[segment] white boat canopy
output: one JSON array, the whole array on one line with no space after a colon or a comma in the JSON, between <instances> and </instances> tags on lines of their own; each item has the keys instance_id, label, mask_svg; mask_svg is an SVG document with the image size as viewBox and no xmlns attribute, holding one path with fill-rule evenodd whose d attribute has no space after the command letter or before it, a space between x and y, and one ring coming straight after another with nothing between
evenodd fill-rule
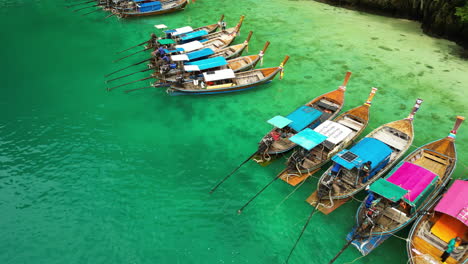
<instances>
[{"instance_id":1,"label":"white boat canopy","mask_svg":"<svg viewBox=\"0 0 468 264\"><path fill-rule=\"evenodd\" d=\"M327 120L314 129L314 131L326 136L328 138L326 140L331 143L335 145L341 142L352 133L352 130L347 127L335 122L328 120Z\"/></svg>"},{"instance_id":2,"label":"white boat canopy","mask_svg":"<svg viewBox=\"0 0 468 264\"><path fill-rule=\"evenodd\" d=\"M189 26L185 26L185 27L175 29L175 32L171 34L173 35L171 36L177 36L185 33L192 32L193 30L193 28Z\"/></svg>"},{"instance_id":3,"label":"white boat canopy","mask_svg":"<svg viewBox=\"0 0 468 264\"><path fill-rule=\"evenodd\" d=\"M203 75L205 82L221 80L230 79L235 78L235 74L233 70L231 69L225 69L221 70L210 72L203 73Z\"/></svg>"},{"instance_id":4,"label":"white boat canopy","mask_svg":"<svg viewBox=\"0 0 468 264\"><path fill-rule=\"evenodd\" d=\"M163 24L158 24L160 25L154 25L155 28L159 29L163 29L167 28L167 26Z\"/></svg>"},{"instance_id":5,"label":"white boat canopy","mask_svg":"<svg viewBox=\"0 0 468 264\"><path fill-rule=\"evenodd\" d=\"M185 43L187 44L177 45L174 47L177 49L182 49L185 51L183 52L188 52L196 50L203 48L203 44L201 42L197 41L192 41L194 42Z\"/></svg>"}]
</instances>

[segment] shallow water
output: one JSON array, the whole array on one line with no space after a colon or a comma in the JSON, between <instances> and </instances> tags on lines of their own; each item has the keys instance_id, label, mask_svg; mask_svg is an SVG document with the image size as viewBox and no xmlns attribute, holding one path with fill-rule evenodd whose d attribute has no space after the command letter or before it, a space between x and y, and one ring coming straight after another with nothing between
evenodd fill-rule
<instances>
[{"instance_id":1,"label":"shallow water","mask_svg":"<svg viewBox=\"0 0 468 264\"><path fill-rule=\"evenodd\" d=\"M237 1L199 0L184 11L164 16L131 20L103 19L107 14L100 11L84 18L64 7L61 1L0 1L0 17L3 27L1 56L3 65L0 75L2 86L0 122L0 263L283 263L312 208L304 200L315 189L316 179L310 179L287 200L282 200L294 189L278 181L238 216L236 210L283 168L282 160L264 168L250 162L211 196L207 192L216 182L256 150L256 143L271 127L264 121L277 114L285 115L311 99L340 85L346 71L352 71L344 111L364 102L372 85L379 88L371 110L371 122L363 136L381 124L406 117L418 96L425 100L415 119L415 147L443 137L450 131L456 115L467 116L466 93L468 62L457 57L458 48L454 43L424 36L416 22L375 16L308 1ZM171 27L198 26L214 23L223 12L229 25L234 25L242 14L246 15L242 33L235 43L243 41L249 30L254 30L249 53L257 53L268 39L272 43L265 56L265 67L277 66L286 54L291 55L283 79L247 92L212 96L188 97L170 97L160 90L145 90L126 95L119 90L107 93L104 74L145 58L143 53L114 64L115 52L145 40L154 29L153 25L163 23ZM289 263L323 263L331 259L345 242L344 237L351 227L358 202L352 201L329 216L315 215ZM367 257L359 259L353 263L406 263L405 242L392 237ZM454 177L466 177L468 158L468 131L464 123L458 137L459 162ZM336 263L355 261L361 255L350 247ZM134 89L149 83L129 85ZM143 73L127 80L146 77Z\"/></svg>"}]
</instances>

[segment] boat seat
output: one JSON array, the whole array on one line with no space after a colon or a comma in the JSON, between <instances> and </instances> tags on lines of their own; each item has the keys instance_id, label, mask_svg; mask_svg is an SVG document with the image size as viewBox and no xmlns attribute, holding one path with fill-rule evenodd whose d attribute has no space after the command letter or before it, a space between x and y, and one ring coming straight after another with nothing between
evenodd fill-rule
<instances>
[{"instance_id":1,"label":"boat seat","mask_svg":"<svg viewBox=\"0 0 468 264\"><path fill-rule=\"evenodd\" d=\"M327 109L334 112L338 110L339 109L339 105L325 99L321 99L318 103L317 101L317 106L321 107L322 108Z\"/></svg>"},{"instance_id":2,"label":"boat seat","mask_svg":"<svg viewBox=\"0 0 468 264\"><path fill-rule=\"evenodd\" d=\"M345 117L337 122L347 127L356 131L358 131L362 128L363 124L355 120L348 117Z\"/></svg>"},{"instance_id":3,"label":"boat seat","mask_svg":"<svg viewBox=\"0 0 468 264\"><path fill-rule=\"evenodd\" d=\"M440 163L444 165L447 165L448 163L449 162L445 159L443 159L437 156L427 152L424 152L423 156L426 158L436 162Z\"/></svg>"},{"instance_id":4,"label":"boat seat","mask_svg":"<svg viewBox=\"0 0 468 264\"><path fill-rule=\"evenodd\" d=\"M392 207L387 207L383 212L383 214L391 219L401 223L408 221L409 219L405 213Z\"/></svg>"},{"instance_id":5,"label":"boat seat","mask_svg":"<svg viewBox=\"0 0 468 264\"><path fill-rule=\"evenodd\" d=\"M372 137L379 140L395 149L400 150L402 150L406 148L408 144L408 141L396 135L389 132L384 129L382 129L372 135Z\"/></svg>"}]
</instances>

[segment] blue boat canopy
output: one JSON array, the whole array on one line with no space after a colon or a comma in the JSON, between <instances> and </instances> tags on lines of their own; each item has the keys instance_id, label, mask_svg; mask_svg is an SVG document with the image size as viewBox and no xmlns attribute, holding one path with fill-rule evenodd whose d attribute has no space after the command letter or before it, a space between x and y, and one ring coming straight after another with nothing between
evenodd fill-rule
<instances>
[{"instance_id":1,"label":"blue boat canopy","mask_svg":"<svg viewBox=\"0 0 468 264\"><path fill-rule=\"evenodd\" d=\"M199 31L191 32L180 36L180 38L182 41L186 41L191 40L202 37L209 34L208 33L206 30L201 30Z\"/></svg>"},{"instance_id":2,"label":"blue boat canopy","mask_svg":"<svg viewBox=\"0 0 468 264\"><path fill-rule=\"evenodd\" d=\"M172 50L164 49L165 54L166 53L167 54L171 54L179 52L183 52L184 50L185 49L177 48Z\"/></svg>"},{"instance_id":3,"label":"blue boat canopy","mask_svg":"<svg viewBox=\"0 0 468 264\"><path fill-rule=\"evenodd\" d=\"M316 146L323 142L327 139L327 136L321 134L309 128L306 128L300 132L290 138L290 142L291 141L299 145L308 150L310 150Z\"/></svg>"},{"instance_id":4,"label":"blue boat canopy","mask_svg":"<svg viewBox=\"0 0 468 264\"><path fill-rule=\"evenodd\" d=\"M225 58L223 57L216 57L207 59L203 60L200 60L192 62L186 62L184 66L185 71L199 71L218 67L223 66L228 64Z\"/></svg>"},{"instance_id":5,"label":"blue boat canopy","mask_svg":"<svg viewBox=\"0 0 468 264\"><path fill-rule=\"evenodd\" d=\"M157 1L153 2L151 2L143 3L139 4L139 8L140 12L148 12L152 11L159 10L162 8L161 2Z\"/></svg>"},{"instance_id":6,"label":"blue boat canopy","mask_svg":"<svg viewBox=\"0 0 468 264\"><path fill-rule=\"evenodd\" d=\"M132 1L137 3L140 2L148 1L146 0L134 0Z\"/></svg>"},{"instance_id":7,"label":"blue boat canopy","mask_svg":"<svg viewBox=\"0 0 468 264\"><path fill-rule=\"evenodd\" d=\"M288 125L293 121L289 119L279 115L268 120L267 122L272 125L281 129L282 128L286 127Z\"/></svg>"},{"instance_id":8,"label":"blue boat canopy","mask_svg":"<svg viewBox=\"0 0 468 264\"><path fill-rule=\"evenodd\" d=\"M353 147L349 150L343 150L334 156L332 160L349 170L350 170L356 167L361 167L365 162L371 161L371 169L373 169L390 156L392 152L391 148L382 142L374 138L365 138L360 141Z\"/></svg>"},{"instance_id":9,"label":"blue boat canopy","mask_svg":"<svg viewBox=\"0 0 468 264\"><path fill-rule=\"evenodd\" d=\"M170 56L173 61L190 61L202 58L207 57L214 54L214 52L213 50L209 48L206 48L204 49L184 54Z\"/></svg>"},{"instance_id":10,"label":"blue boat canopy","mask_svg":"<svg viewBox=\"0 0 468 264\"><path fill-rule=\"evenodd\" d=\"M293 121L289 126L293 129L298 132L302 130L319 118L322 114L322 112L316 109L309 106L302 106L287 116L285 117Z\"/></svg>"}]
</instances>

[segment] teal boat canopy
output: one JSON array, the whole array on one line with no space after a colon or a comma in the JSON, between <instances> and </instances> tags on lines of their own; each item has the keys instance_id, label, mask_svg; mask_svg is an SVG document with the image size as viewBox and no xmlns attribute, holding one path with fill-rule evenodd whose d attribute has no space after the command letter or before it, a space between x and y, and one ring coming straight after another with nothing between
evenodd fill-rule
<instances>
[{"instance_id":1,"label":"teal boat canopy","mask_svg":"<svg viewBox=\"0 0 468 264\"><path fill-rule=\"evenodd\" d=\"M279 115L277 116L276 116L267 121L270 124L281 129L282 128L286 127L288 125L293 121L289 119Z\"/></svg>"},{"instance_id":2,"label":"teal boat canopy","mask_svg":"<svg viewBox=\"0 0 468 264\"><path fill-rule=\"evenodd\" d=\"M403 189L403 188L391 183L384 179L381 178L372 184L371 183L369 190L386 198L394 202L398 201L404 197L408 192L407 190Z\"/></svg>"},{"instance_id":3,"label":"teal boat canopy","mask_svg":"<svg viewBox=\"0 0 468 264\"><path fill-rule=\"evenodd\" d=\"M360 141L353 147L349 150L343 150L334 156L332 159L335 162L349 170L350 170L356 167L359 168L365 163L369 161L371 162L371 169L375 168L384 161L390 156L392 152L391 148L384 143L374 138L365 138Z\"/></svg>"},{"instance_id":4,"label":"teal boat canopy","mask_svg":"<svg viewBox=\"0 0 468 264\"><path fill-rule=\"evenodd\" d=\"M225 58L223 57L215 57L213 58L206 59L204 60L200 60L192 62L186 62L183 68L187 71L200 71L214 68L224 66L228 64Z\"/></svg>"},{"instance_id":5,"label":"teal boat canopy","mask_svg":"<svg viewBox=\"0 0 468 264\"><path fill-rule=\"evenodd\" d=\"M170 39L159 39L157 42L162 45L175 44L176 42L174 40Z\"/></svg>"},{"instance_id":6,"label":"teal boat canopy","mask_svg":"<svg viewBox=\"0 0 468 264\"><path fill-rule=\"evenodd\" d=\"M186 41L191 40L202 37L209 34L208 33L206 30L199 30L201 31L197 31L184 34L180 36L180 38L182 41Z\"/></svg>"},{"instance_id":7,"label":"teal boat canopy","mask_svg":"<svg viewBox=\"0 0 468 264\"><path fill-rule=\"evenodd\" d=\"M207 48L200 50L191 52L186 54L187 55L189 60L193 60L209 56L214 54L214 52L213 50L209 48Z\"/></svg>"},{"instance_id":8,"label":"teal boat canopy","mask_svg":"<svg viewBox=\"0 0 468 264\"><path fill-rule=\"evenodd\" d=\"M316 146L323 142L327 139L327 136L321 134L309 128L306 128L297 134L291 137L289 140L299 145L308 150L310 150Z\"/></svg>"},{"instance_id":9,"label":"teal boat canopy","mask_svg":"<svg viewBox=\"0 0 468 264\"><path fill-rule=\"evenodd\" d=\"M316 109L309 106L302 106L287 116L285 117L293 121L289 126L293 129L298 132L302 130L319 118L322 114L322 112Z\"/></svg>"}]
</instances>

